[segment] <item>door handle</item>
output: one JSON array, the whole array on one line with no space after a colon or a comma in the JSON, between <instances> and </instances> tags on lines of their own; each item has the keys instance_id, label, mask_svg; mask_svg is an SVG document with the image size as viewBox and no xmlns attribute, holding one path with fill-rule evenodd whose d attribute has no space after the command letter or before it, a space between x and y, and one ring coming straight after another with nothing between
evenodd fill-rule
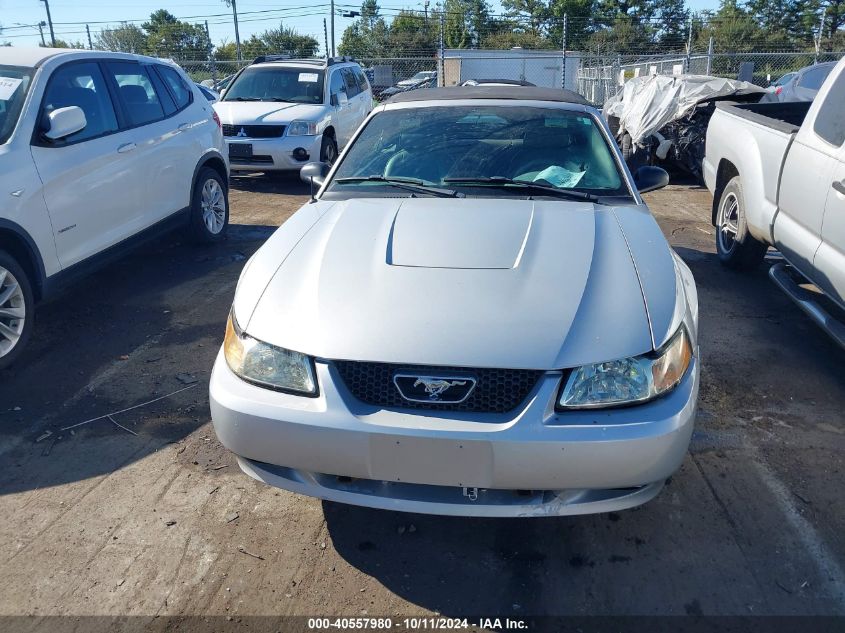
<instances>
[{"instance_id":1,"label":"door handle","mask_svg":"<svg viewBox=\"0 0 845 633\"><path fill-rule=\"evenodd\" d=\"M118 153L126 153L132 151L137 147L134 142L131 142L120 145L117 150Z\"/></svg>"},{"instance_id":2,"label":"door handle","mask_svg":"<svg viewBox=\"0 0 845 633\"><path fill-rule=\"evenodd\" d=\"M191 123L182 123L177 128L179 132L186 131L190 129L191 127Z\"/></svg>"},{"instance_id":3,"label":"door handle","mask_svg":"<svg viewBox=\"0 0 845 633\"><path fill-rule=\"evenodd\" d=\"M840 194L845 195L845 179L833 182L832 184L832 188Z\"/></svg>"}]
</instances>

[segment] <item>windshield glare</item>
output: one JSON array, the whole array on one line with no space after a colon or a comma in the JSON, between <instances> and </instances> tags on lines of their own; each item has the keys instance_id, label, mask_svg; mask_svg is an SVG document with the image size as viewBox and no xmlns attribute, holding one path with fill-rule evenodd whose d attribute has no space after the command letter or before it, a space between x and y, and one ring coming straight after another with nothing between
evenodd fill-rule
<instances>
[{"instance_id":1,"label":"windshield glare","mask_svg":"<svg viewBox=\"0 0 845 633\"><path fill-rule=\"evenodd\" d=\"M6 143L9 139L16 126L31 81L33 70L28 68L0 65L0 144Z\"/></svg>"},{"instance_id":2,"label":"windshield glare","mask_svg":"<svg viewBox=\"0 0 845 633\"><path fill-rule=\"evenodd\" d=\"M377 175L387 178L414 178L426 184L460 190L467 195L487 195L484 190L496 186L492 183L460 183L452 179L508 178L603 196L630 196L613 155L595 120L589 114L562 109L525 106L445 106L388 110L373 117L346 153L328 189L337 192L365 187L376 188L386 186L377 182L337 182L344 178L362 178ZM498 186L495 195L507 195L506 187ZM513 195L527 195L517 187L511 186Z\"/></svg>"},{"instance_id":3,"label":"windshield glare","mask_svg":"<svg viewBox=\"0 0 845 633\"><path fill-rule=\"evenodd\" d=\"M324 74L321 69L270 67L248 67L228 89L223 101L253 100L258 101L279 101L300 103L319 104L323 103L323 92Z\"/></svg>"}]
</instances>

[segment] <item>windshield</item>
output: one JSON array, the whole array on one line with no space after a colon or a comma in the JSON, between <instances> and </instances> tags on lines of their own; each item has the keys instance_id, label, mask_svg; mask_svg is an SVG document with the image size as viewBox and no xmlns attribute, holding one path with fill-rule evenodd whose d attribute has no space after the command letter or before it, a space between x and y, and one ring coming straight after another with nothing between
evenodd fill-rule
<instances>
[{"instance_id":1,"label":"windshield","mask_svg":"<svg viewBox=\"0 0 845 633\"><path fill-rule=\"evenodd\" d=\"M272 66L246 68L227 91L223 101L272 101L319 104L323 102L324 71L320 70Z\"/></svg>"},{"instance_id":2,"label":"windshield","mask_svg":"<svg viewBox=\"0 0 845 633\"><path fill-rule=\"evenodd\" d=\"M0 65L0 144L6 143L9 139L16 126L32 77L33 69L28 68Z\"/></svg>"},{"instance_id":3,"label":"windshield","mask_svg":"<svg viewBox=\"0 0 845 633\"><path fill-rule=\"evenodd\" d=\"M581 192L598 196L631 196L612 153L594 118L589 114L556 108L508 105L445 106L388 110L373 117L347 151L327 190L334 192L349 192L363 188L386 188L385 179L410 179L429 186L445 187L474 196L541 195L534 187L530 192L519 183L534 183L562 191Z\"/></svg>"}]
</instances>

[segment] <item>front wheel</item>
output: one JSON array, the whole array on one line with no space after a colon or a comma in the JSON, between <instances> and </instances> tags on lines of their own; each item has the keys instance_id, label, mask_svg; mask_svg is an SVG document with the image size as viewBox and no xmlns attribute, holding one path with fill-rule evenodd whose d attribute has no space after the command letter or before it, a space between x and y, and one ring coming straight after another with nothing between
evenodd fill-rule
<instances>
[{"instance_id":1,"label":"front wheel","mask_svg":"<svg viewBox=\"0 0 845 633\"><path fill-rule=\"evenodd\" d=\"M333 165L339 154L336 140L331 135L324 135L321 143L320 160L326 164Z\"/></svg>"},{"instance_id":2,"label":"front wheel","mask_svg":"<svg viewBox=\"0 0 845 633\"><path fill-rule=\"evenodd\" d=\"M757 240L748 232L746 211L744 204L743 190L739 175L729 181L722 192L719 200L716 221L716 240L717 254L722 264L729 268L737 270L748 270L752 269L761 263L767 250L767 245Z\"/></svg>"},{"instance_id":3,"label":"front wheel","mask_svg":"<svg viewBox=\"0 0 845 633\"><path fill-rule=\"evenodd\" d=\"M212 243L222 240L225 236L228 227L229 217L228 192L225 181L218 172L211 168L205 167L200 170L195 183L192 199L190 226L191 237L197 242L204 243Z\"/></svg>"},{"instance_id":4,"label":"front wheel","mask_svg":"<svg viewBox=\"0 0 845 633\"><path fill-rule=\"evenodd\" d=\"M23 350L30 336L34 317L34 303L31 283L26 273L12 256L4 251L0 250L0 369L10 366Z\"/></svg>"}]
</instances>

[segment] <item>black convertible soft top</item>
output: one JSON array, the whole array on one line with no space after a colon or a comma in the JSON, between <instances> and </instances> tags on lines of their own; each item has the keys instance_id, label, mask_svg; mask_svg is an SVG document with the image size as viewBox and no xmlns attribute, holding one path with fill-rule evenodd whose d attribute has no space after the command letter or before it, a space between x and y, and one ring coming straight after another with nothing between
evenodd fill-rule
<instances>
[{"instance_id":1,"label":"black convertible soft top","mask_svg":"<svg viewBox=\"0 0 845 633\"><path fill-rule=\"evenodd\" d=\"M569 103L587 106L591 104L581 96L569 90L519 86L483 86L433 88L412 90L394 95L387 102L392 103L439 100L490 99L500 99L542 101Z\"/></svg>"}]
</instances>

